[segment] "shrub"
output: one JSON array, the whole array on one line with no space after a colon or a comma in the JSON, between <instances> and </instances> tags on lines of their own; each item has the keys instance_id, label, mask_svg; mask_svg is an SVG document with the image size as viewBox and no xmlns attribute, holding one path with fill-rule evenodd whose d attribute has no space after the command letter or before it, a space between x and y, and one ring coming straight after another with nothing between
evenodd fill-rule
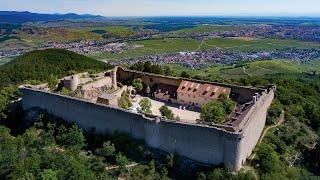
<instances>
[{"instance_id":1,"label":"shrub","mask_svg":"<svg viewBox=\"0 0 320 180\"><path fill-rule=\"evenodd\" d=\"M143 87L142 80L138 78L136 79L134 79L132 83L132 86L139 92L143 90Z\"/></svg>"},{"instance_id":2,"label":"shrub","mask_svg":"<svg viewBox=\"0 0 320 180\"><path fill-rule=\"evenodd\" d=\"M142 112L149 114L153 113L151 111L151 107L152 105L150 99L146 98L142 99L139 103L139 104L141 108Z\"/></svg>"},{"instance_id":3,"label":"shrub","mask_svg":"<svg viewBox=\"0 0 320 180\"><path fill-rule=\"evenodd\" d=\"M161 114L161 115L167 118L168 119L169 119L173 120L174 119L174 115L170 109L169 110L168 106L164 105L162 107L161 106L159 110Z\"/></svg>"},{"instance_id":4,"label":"shrub","mask_svg":"<svg viewBox=\"0 0 320 180\"><path fill-rule=\"evenodd\" d=\"M214 102L210 102L202 106L201 110L201 114L200 117L202 121L211 122L213 122L217 124L221 124L224 120L226 116L226 112L224 108L222 103L220 101L216 101Z\"/></svg>"}]
</instances>

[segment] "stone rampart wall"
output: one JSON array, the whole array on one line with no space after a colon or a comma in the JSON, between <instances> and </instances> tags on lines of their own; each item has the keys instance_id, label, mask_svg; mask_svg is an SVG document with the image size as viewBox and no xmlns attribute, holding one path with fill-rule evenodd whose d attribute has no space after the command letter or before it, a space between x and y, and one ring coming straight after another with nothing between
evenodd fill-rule
<instances>
[{"instance_id":1,"label":"stone rampart wall","mask_svg":"<svg viewBox=\"0 0 320 180\"><path fill-rule=\"evenodd\" d=\"M61 118L69 122L74 122L82 128L86 130L93 128L102 133L112 133L116 131L128 134L137 139L145 140L146 144L152 147L160 149L170 153L176 153L196 161L209 164L224 164L229 165L236 170L240 169L242 164L255 146L264 126L266 112L273 98L273 94L268 94L259 100L257 105L263 107L253 112L250 120L242 132L229 132L223 129L201 125L187 124L179 122L165 121L156 122L154 119L148 118L140 114L135 114L124 110L69 97L37 90L25 88L21 88L23 109L26 110L35 107L41 108L56 116Z\"/></svg>"}]
</instances>

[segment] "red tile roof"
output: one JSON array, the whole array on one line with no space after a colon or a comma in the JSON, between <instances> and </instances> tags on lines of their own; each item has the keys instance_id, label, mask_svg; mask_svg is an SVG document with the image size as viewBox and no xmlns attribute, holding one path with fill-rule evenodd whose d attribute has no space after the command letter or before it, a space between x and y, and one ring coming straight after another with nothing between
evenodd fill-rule
<instances>
[{"instance_id":1,"label":"red tile roof","mask_svg":"<svg viewBox=\"0 0 320 180\"><path fill-rule=\"evenodd\" d=\"M231 89L226 87L218 86L210 84L204 84L188 81L183 80L180 85L177 91L177 93L182 93L188 95L199 97L203 97L207 98L218 99L218 98L221 93L225 93L229 95L231 91Z\"/></svg>"}]
</instances>

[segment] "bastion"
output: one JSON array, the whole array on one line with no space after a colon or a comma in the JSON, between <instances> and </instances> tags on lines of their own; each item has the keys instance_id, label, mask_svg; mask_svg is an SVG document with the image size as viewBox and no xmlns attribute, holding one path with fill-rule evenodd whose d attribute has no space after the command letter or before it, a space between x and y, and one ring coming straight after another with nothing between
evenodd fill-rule
<instances>
[{"instance_id":1,"label":"bastion","mask_svg":"<svg viewBox=\"0 0 320 180\"><path fill-rule=\"evenodd\" d=\"M216 88L228 92L230 97L237 103L237 107L233 111L225 120L222 124L204 123L191 123L175 120L171 120L153 115L149 115L138 112L127 110L108 104L103 104L102 101L93 101L76 97L68 96L31 86L21 86L20 90L22 94L22 104L24 111L36 107L42 109L53 115L61 118L70 123L75 123L86 131L95 128L98 133L110 133L118 132L125 133L136 139L144 140L148 146L162 150L171 153L176 153L182 156L198 162L210 165L218 165L223 164L236 170L242 169L241 168L254 149L259 139L264 128L268 109L272 102L276 88L274 85L268 85L264 87L245 87L226 84L193 80L147 73L125 69L117 66L112 72L102 74L111 74L111 78L112 82L108 82L108 88L113 88L113 94L100 96L105 98L109 102L114 100L117 95L129 86L133 79L140 78L149 91L160 84L164 87L177 88L187 81L191 83L196 87L202 86ZM173 92L170 101L178 99ZM72 83L72 90L76 89L76 83Z\"/></svg>"}]
</instances>

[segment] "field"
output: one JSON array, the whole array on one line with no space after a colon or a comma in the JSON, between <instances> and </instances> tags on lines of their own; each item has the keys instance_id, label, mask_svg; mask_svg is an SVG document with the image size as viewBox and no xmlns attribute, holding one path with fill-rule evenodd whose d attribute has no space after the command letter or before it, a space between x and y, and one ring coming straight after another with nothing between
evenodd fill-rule
<instances>
[{"instance_id":1,"label":"field","mask_svg":"<svg viewBox=\"0 0 320 180\"><path fill-rule=\"evenodd\" d=\"M207 40L201 47L201 49L209 49L215 47L217 47L228 50L241 51L270 51L281 50L291 48L296 48L300 49L305 48L319 48L320 44L318 43L310 42L306 42L294 40L289 40L267 39L255 39L227 38L214 38Z\"/></svg>"},{"instance_id":2,"label":"field","mask_svg":"<svg viewBox=\"0 0 320 180\"><path fill-rule=\"evenodd\" d=\"M56 28L49 29L45 29L40 28L33 30L36 32L32 34L28 34L24 32L19 32L18 34L14 35L4 36L0 36L0 48L5 50L8 49L13 49L26 48L30 49L38 47L43 44L44 44L49 41L64 42L68 41L83 40L97 40L101 39L101 36L92 32L78 31L77 32L66 29L54 29Z\"/></svg>"},{"instance_id":3,"label":"field","mask_svg":"<svg viewBox=\"0 0 320 180\"><path fill-rule=\"evenodd\" d=\"M128 27L124 26L104 26L100 27L89 27L74 29L71 30L75 32L90 33L94 33L98 35L101 35L106 33L110 36L115 37L128 37L136 34L135 33L135 32Z\"/></svg>"},{"instance_id":4,"label":"field","mask_svg":"<svg viewBox=\"0 0 320 180\"><path fill-rule=\"evenodd\" d=\"M212 66L207 68L201 69L194 69L188 68L178 65L169 65L173 70L175 75L180 75L182 71L187 71L192 76L206 76L228 78L234 79L235 78L240 78L254 76L261 76L281 73L290 74L315 71L320 72L319 70L320 64L320 60L315 60L309 63L303 64L298 64L297 62L284 60L268 60L264 61L258 61L247 63L240 67L236 67L229 65L222 65Z\"/></svg>"},{"instance_id":5,"label":"field","mask_svg":"<svg viewBox=\"0 0 320 180\"><path fill-rule=\"evenodd\" d=\"M4 59L0 59L0 66L12 60L11 58L2 58Z\"/></svg>"},{"instance_id":6,"label":"field","mask_svg":"<svg viewBox=\"0 0 320 180\"><path fill-rule=\"evenodd\" d=\"M216 25L201 25L192 28L188 28L175 31L175 32L182 33L200 33L213 32L228 31L232 31L239 30L242 28L238 26Z\"/></svg>"},{"instance_id":7,"label":"field","mask_svg":"<svg viewBox=\"0 0 320 180\"><path fill-rule=\"evenodd\" d=\"M295 40L287 40L265 39L241 38L214 38L201 42L196 40L184 39L180 39L177 38L173 39L156 39L140 41L130 42L133 44L141 46L141 47L118 54L114 54L106 52L101 52L88 55L89 56L97 59L108 60L116 60L125 58L136 57L147 55L170 53L184 51L209 50L215 48L221 48L226 50L241 51L270 51L281 50L289 48L319 48L320 44L318 43L297 41Z\"/></svg>"}]
</instances>

